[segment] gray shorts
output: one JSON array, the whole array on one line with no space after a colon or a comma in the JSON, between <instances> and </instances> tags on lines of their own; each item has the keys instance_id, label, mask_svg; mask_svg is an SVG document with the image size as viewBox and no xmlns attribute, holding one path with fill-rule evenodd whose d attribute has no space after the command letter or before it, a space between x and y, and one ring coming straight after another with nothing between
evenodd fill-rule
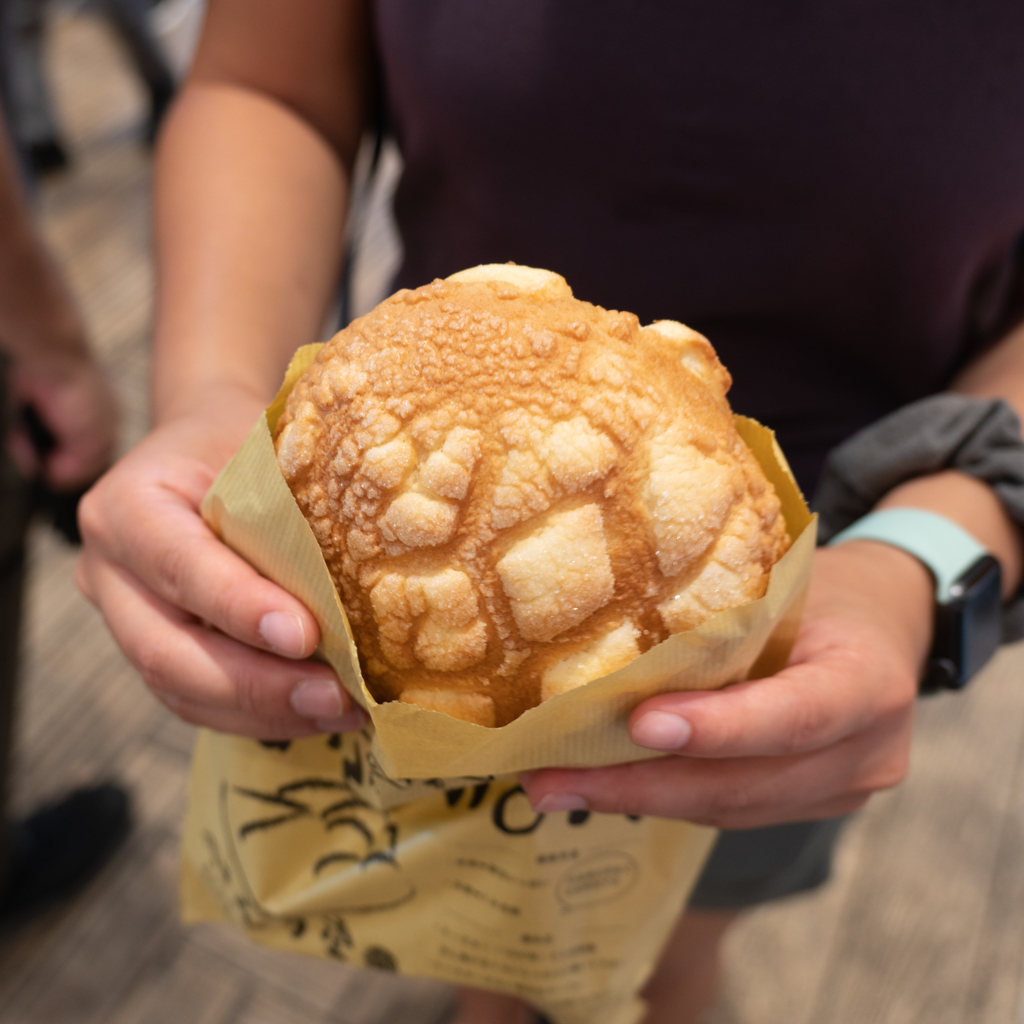
<instances>
[{"instance_id":1,"label":"gray shorts","mask_svg":"<svg viewBox=\"0 0 1024 1024\"><path fill-rule=\"evenodd\" d=\"M830 875L833 848L847 816L821 821L801 822L747 830L721 832L689 903L692 909L715 910L740 909L812 889L824 883Z\"/></svg>"}]
</instances>

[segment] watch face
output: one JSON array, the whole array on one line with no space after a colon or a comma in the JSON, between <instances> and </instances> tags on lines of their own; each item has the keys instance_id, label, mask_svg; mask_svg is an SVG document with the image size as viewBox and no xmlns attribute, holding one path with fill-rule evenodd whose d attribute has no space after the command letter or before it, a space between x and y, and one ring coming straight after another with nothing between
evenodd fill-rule
<instances>
[{"instance_id":1,"label":"watch face","mask_svg":"<svg viewBox=\"0 0 1024 1024\"><path fill-rule=\"evenodd\" d=\"M990 556L985 556L969 568L951 587L951 599L947 604L938 606L936 613L936 629L931 661L936 665L941 662L944 670L940 686L959 688L965 685L990 658L1000 644L1002 608L1000 591L1001 575L998 563Z\"/></svg>"}]
</instances>

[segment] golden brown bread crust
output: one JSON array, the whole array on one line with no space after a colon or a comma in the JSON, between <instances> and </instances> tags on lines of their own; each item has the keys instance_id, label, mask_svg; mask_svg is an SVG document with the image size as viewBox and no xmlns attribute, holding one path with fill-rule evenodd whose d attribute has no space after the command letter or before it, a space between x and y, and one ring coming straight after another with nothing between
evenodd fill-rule
<instances>
[{"instance_id":1,"label":"golden brown bread crust","mask_svg":"<svg viewBox=\"0 0 1024 1024\"><path fill-rule=\"evenodd\" d=\"M368 685L378 701L402 699L484 724L503 725L540 701L612 671L675 632L693 628L717 612L763 596L770 568L790 544L775 492L735 429L725 396L731 380L705 339L679 324L664 321L641 329L635 316L576 301L562 278L544 271L511 266L476 268L413 291L403 290L335 336L293 388L274 437L281 469L319 542L355 633Z\"/></svg>"}]
</instances>

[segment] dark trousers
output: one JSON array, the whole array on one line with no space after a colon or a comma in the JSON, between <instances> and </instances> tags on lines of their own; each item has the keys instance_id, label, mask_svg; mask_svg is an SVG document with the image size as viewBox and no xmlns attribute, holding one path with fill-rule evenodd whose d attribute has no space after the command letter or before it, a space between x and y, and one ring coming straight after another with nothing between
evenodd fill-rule
<instances>
[{"instance_id":1,"label":"dark trousers","mask_svg":"<svg viewBox=\"0 0 1024 1024\"><path fill-rule=\"evenodd\" d=\"M6 828L15 708L26 557L26 537L31 508L29 486L18 476L5 453L0 453L0 880L5 875L9 854L8 832Z\"/></svg>"},{"instance_id":2,"label":"dark trousers","mask_svg":"<svg viewBox=\"0 0 1024 1024\"><path fill-rule=\"evenodd\" d=\"M816 888L829 879L833 849L847 818L841 817L822 821L798 822L740 831L722 831L690 900L692 909L728 911L738 910Z\"/></svg>"}]
</instances>

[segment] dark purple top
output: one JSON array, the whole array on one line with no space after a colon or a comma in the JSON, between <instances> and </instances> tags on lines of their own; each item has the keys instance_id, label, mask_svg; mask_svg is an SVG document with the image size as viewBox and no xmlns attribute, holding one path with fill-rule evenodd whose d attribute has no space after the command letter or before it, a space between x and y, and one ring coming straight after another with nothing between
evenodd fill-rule
<instances>
[{"instance_id":1,"label":"dark purple top","mask_svg":"<svg viewBox=\"0 0 1024 1024\"><path fill-rule=\"evenodd\" d=\"M990 335L1005 303L1015 238L1024 230L1024 4L1017 0L630 0L376 0L377 27L390 115L407 163L395 204L406 253L399 284L414 286L477 263L513 260L563 273L579 298L637 313L643 321L680 319L708 335L734 377L733 406L775 428L804 488L811 490L827 450L867 422L945 385L953 371Z\"/></svg>"}]
</instances>

